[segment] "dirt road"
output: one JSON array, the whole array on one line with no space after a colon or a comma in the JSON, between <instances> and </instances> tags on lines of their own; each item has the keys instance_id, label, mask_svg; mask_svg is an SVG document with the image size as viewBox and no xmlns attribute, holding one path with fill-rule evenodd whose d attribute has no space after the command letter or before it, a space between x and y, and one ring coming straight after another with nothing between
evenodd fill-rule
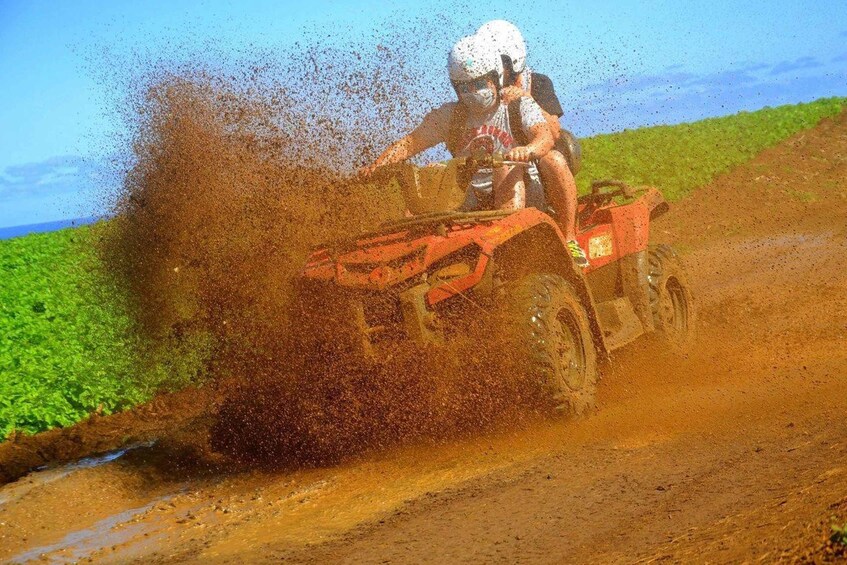
<instances>
[{"instance_id":1,"label":"dirt road","mask_svg":"<svg viewBox=\"0 0 847 565\"><path fill-rule=\"evenodd\" d=\"M675 243L683 253L700 300L701 320L699 348L685 358L667 356L648 343L622 352L601 382L597 411L585 419L439 445L408 446L323 469L229 473L185 469L173 461L173 453L154 446L33 474L0 489L0 561L20 562L42 557L59 562L89 558L96 562L159 561L232 562L562 562L602 563L788 561L826 559L822 549L831 521L847 522L847 223L847 114L773 148L677 205L667 220L657 223L653 238Z\"/></svg>"}]
</instances>

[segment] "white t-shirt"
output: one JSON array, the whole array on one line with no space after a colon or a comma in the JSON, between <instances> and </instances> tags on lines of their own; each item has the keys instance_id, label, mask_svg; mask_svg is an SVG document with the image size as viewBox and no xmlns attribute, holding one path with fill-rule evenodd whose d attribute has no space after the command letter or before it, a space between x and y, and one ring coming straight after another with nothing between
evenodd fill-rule
<instances>
[{"instance_id":1,"label":"white t-shirt","mask_svg":"<svg viewBox=\"0 0 847 565\"><path fill-rule=\"evenodd\" d=\"M468 156L474 150L481 146L492 152L507 152L516 146L511 130L507 105L501 103L488 113L481 115L468 114L464 130L459 145L457 156ZM428 146L433 146L446 141L449 134L450 123L457 104L456 102L449 102L428 113L413 134ZM530 128L536 125L546 123L543 114L537 103L531 97L522 97L519 106L524 136L530 137Z\"/></svg>"},{"instance_id":2,"label":"white t-shirt","mask_svg":"<svg viewBox=\"0 0 847 565\"><path fill-rule=\"evenodd\" d=\"M505 153L517 146L509 121L508 105L501 103L487 114L475 115L469 113L459 142L456 156L460 157L469 156L473 151L483 148L488 154ZM428 147L447 141L451 121L457 102L449 102L427 114L412 134ZM526 138L530 137L530 127L546 123L541 109L531 97L521 97L519 107L522 129ZM490 169L481 169L474 177L471 183L474 189L481 192L491 192L492 182ZM532 177L538 176L533 164L529 172Z\"/></svg>"}]
</instances>

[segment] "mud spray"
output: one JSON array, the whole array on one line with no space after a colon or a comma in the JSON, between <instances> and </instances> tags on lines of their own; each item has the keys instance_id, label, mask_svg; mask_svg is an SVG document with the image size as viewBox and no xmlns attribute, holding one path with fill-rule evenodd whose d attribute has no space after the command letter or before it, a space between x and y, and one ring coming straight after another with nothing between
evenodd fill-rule
<instances>
[{"instance_id":1,"label":"mud spray","mask_svg":"<svg viewBox=\"0 0 847 565\"><path fill-rule=\"evenodd\" d=\"M305 367L293 358L290 344L299 320L291 316L293 284L312 245L356 234L402 214L404 206L399 193L354 181L350 172L373 157L433 106L432 91L405 62L426 47L407 38L433 34L406 34L366 56L347 50L311 48L291 67L267 61L241 62L225 72L195 65L150 65L131 104L134 160L114 205L115 215L103 241L103 254L110 269L131 297L139 331L165 356L186 358L214 383L225 383L227 399L212 432L212 445L244 460L301 464L321 463L400 441L438 438L493 425L514 399L495 378L477 372L472 378L462 366L435 371L417 355L398 355L382 369L329 374L320 357Z\"/></svg>"}]
</instances>

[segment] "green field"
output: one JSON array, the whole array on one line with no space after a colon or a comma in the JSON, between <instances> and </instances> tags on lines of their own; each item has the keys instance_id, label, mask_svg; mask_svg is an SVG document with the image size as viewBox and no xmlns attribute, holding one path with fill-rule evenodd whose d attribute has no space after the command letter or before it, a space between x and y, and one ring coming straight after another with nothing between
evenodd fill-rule
<instances>
[{"instance_id":1,"label":"green field","mask_svg":"<svg viewBox=\"0 0 847 565\"><path fill-rule=\"evenodd\" d=\"M196 371L198 356L174 355L164 360L151 362L149 351L133 331L130 314L119 293L107 283L92 240L102 226L69 229L0 241L0 442L14 429L32 433L77 422L93 411L108 413L145 401L164 385L175 386L189 382ZM747 161L762 150L841 111L847 99L839 98L757 111L681 125L652 127L583 139L583 168L576 180L584 191L592 179L613 177L637 184L651 184L659 187L673 201L734 166Z\"/></svg>"},{"instance_id":2,"label":"green field","mask_svg":"<svg viewBox=\"0 0 847 565\"><path fill-rule=\"evenodd\" d=\"M134 369L137 346L126 311L121 306L121 300L98 276L99 265L91 243L92 227L83 227L16 238L0 242L0 404L0 436L4 437L13 429L31 432L73 424L93 411L112 412L146 400L154 391L139 385Z\"/></svg>"},{"instance_id":3,"label":"green field","mask_svg":"<svg viewBox=\"0 0 847 565\"><path fill-rule=\"evenodd\" d=\"M671 126L659 126L597 136L582 140L583 164L576 181L580 189L586 192L592 179L614 178L638 185L644 184L660 187L665 197L672 201L683 197L690 191L709 182L719 174L749 160L763 150L776 144L799 131L813 127L822 119L839 113L847 104L847 98L828 98L806 104L790 105Z\"/></svg>"}]
</instances>

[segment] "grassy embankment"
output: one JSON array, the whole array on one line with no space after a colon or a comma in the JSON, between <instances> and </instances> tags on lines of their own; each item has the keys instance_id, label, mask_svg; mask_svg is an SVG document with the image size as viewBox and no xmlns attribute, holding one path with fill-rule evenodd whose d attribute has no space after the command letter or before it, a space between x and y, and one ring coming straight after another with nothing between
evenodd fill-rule
<instances>
[{"instance_id":1,"label":"grassy embankment","mask_svg":"<svg viewBox=\"0 0 847 565\"><path fill-rule=\"evenodd\" d=\"M178 387L190 382L199 365L193 355L182 354L170 357L146 345L133 330L129 309L121 294L103 275L104 270L95 249L95 240L104 227L103 223L0 241L0 442L15 430L31 433L74 424L94 412L109 414L149 400L162 386Z\"/></svg>"},{"instance_id":2,"label":"grassy embankment","mask_svg":"<svg viewBox=\"0 0 847 565\"><path fill-rule=\"evenodd\" d=\"M671 126L659 126L597 136L582 140L583 166L576 180L581 191L586 191L592 179L615 178L637 185L645 184L660 187L666 198L673 201L685 196L689 191L708 183L718 175L752 158L764 149L774 145L799 131L813 127L823 118L835 115L847 106L847 98L828 98L806 104L790 105Z\"/></svg>"},{"instance_id":3,"label":"grassy embankment","mask_svg":"<svg viewBox=\"0 0 847 565\"><path fill-rule=\"evenodd\" d=\"M108 414L149 399L164 382L173 383L173 372L191 376L191 364L176 367L169 362L157 363L141 362L141 342L133 335L128 311L118 292L104 282L91 240L98 228L82 227L0 241L0 441L14 429L32 433L77 422L95 410ZM613 177L633 183L659 186L670 200L677 199L734 166L747 161L762 150L841 111L847 99L839 98L757 111L681 125L652 127L583 139L584 163L577 180L584 191L592 179Z\"/></svg>"}]
</instances>

